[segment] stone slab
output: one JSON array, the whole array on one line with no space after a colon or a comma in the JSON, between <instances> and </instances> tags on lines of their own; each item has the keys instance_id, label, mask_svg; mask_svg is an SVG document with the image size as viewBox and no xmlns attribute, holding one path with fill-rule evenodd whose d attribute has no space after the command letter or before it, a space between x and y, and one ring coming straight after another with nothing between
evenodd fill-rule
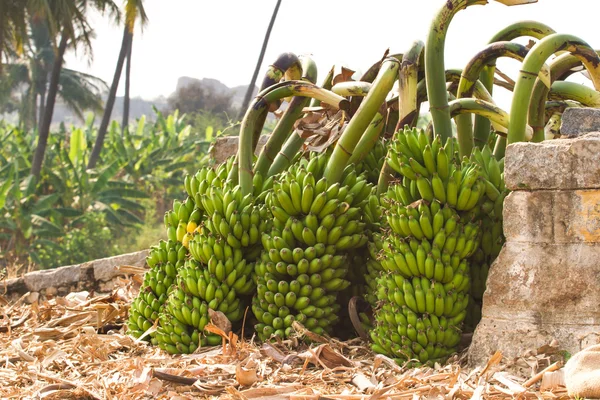
<instances>
[{"instance_id":1,"label":"stone slab","mask_svg":"<svg viewBox=\"0 0 600 400\"><path fill-rule=\"evenodd\" d=\"M92 261L85 264L91 264L93 268L93 276L95 281L107 281L112 279L121 274L117 269L117 267L126 265L133 266L144 266L146 262L146 257L148 254L148 250L142 250L144 251L135 252L117 256Z\"/></svg>"},{"instance_id":2,"label":"stone slab","mask_svg":"<svg viewBox=\"0 0 600 400\"><path fill-rule=\"evenodd\" d=\"M49 270L35 271L24 275L24 282L29 291L38 292L44 289L51 287L66 286L72 284L76 284L83 279L81 279L81 265L71 265Z\"/></svg>"},{"instance_id":3,"label":"stone slab","mask_svg":"<svg viewBox=\"0 0 600 400\"><path fill-rule=\"evenodd\" d=\"M600 190L571 190L563 191L557 190L535 191L515 191L510 193L505 200L503 213L504 217L504 234L509 242L540 243L600 243Z\"/></svg>"},{"instance_id":4,"label":"stone slab","mask_svg":"<svg viewBox=\"0 0 600 400\"><path fill-rule=\"evenodd\" d=\"M567 107L561 117L560 135L564 137L577 137L592 132L600 132L600 109L592 108L583 108Z\"/></svg>"},{"instance_id":5,"label":"stone slab","mask_svg":"<svg viewBox=\"0 0 600 400\"><path fill-rule=\"evenodd\" d=\"M112 286L112 280L122 273L117 268L124 265L137 266L144 266L148 250L141 251L92 261L77 265L65 266L53 269L30 272L21 277L4 281L0 285L0 289L10 297L20 296L28 292L37 292L47 296L64 295L72 291L98 289L105 287L104 283L109 282Z\"/></svg>"},{"instance_id":6,"label":"stone slab","mask_svg":"<svg viewBox=\"0 0 600 400\"><path fill-rule=\"evenodd\" d=\"M490 270L483 300L482 320L475 332L469 352L469 361L474 365L484 363L494 351L498 350L508 357L517 357L529 349L533 349L557 340L560 349L573 353L600 340L600 272L600 244L573 243L569 244L538 244L507 242Z\"/></svg>"},{"instance_id":7,"label":"stone slab","mask_svg":"<svg viewBox=\"0 0 600 400\"><path fill-rule=\"evenodd\" d=\"M559 139L537 143L515 143L508 146L506 150L505 165L505 180L507 188L512 190L585 189L600 189L600 132L595 132L573 139Z\"/></svg>"},{"instance_id":8,"label":"stone slab","mask_svg":"<svg viewBox=\"0 0 600 400\"><path fill-rule=\"evenodd\" d=\"M211 159L216 163L219 164L221 163L231 156L236 154L238 150L239 136L225 136L217 138L211 147L210 152ZM258 142L255 154L258 155L266 143L270 135L261 135Z\"/></svg>"}]
</instances>

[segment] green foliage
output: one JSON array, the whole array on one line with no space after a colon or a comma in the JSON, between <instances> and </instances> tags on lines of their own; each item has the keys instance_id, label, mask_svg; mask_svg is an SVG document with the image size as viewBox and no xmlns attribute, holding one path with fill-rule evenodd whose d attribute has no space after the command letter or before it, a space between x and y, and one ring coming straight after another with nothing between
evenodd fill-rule
<instances>
[{"instance_id":1,"label":"green foliage","mask_svg":"<svg viewBox=\"0 0 600 400\"><path fill-rule=\"evenodd\" d=\"M180 184L185 173L193 173L208 160L207 151L210 143L205 140L205 131L199 132L184 122L184 117L175 113L166 117L157 112L156 122L148 123L144 117L139 120L137 126L122 131L116 122L112 124L97 168L90 169L86 167L97 132L93 124L94 118L90 117L82 128L72 127L68 130L63 127L50 135L45 159L39 182L29 174L37 137L35 131L26 131L0 122L0 139L3 145L0 151L0 259L23 262L32 262L45 268L80 262L95 258L108 256L119 251L114 245L120 238L133 235L145 221L147 209L155 210L157 215L165 211L168 200L182 191Z\"/></svg>"}]
</instances>

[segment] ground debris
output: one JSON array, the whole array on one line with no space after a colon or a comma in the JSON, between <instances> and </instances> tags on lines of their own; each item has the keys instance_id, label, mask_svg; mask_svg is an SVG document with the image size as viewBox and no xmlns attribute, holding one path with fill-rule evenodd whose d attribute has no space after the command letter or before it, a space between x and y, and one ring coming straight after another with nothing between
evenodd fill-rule
<instances>
[{"instance_id":1,"label":"ground debris","mask_svg":"<svg viewBox=\"0 0 600 400\"><path fill-rule=\"evenodd\" d=\"M121 279L111 294L97 295L81 292L46 300L23 296L37 301L27 305L22 299L11 304L0 297L0 398L81 399L190 399L220 397L237 400L320 399L501 399L508 398L555 399L568 398L565 387L559 384L548 385L542 378L545 373L551 374L559 368L554 363L548 368L548 356L539 350L516 360L505 360L499 353L491 357L487 365L472 369L466 368L465 355L454 357L449 364L432 368L403 369L386 357L373 354L360 338L343 342L322 337L311 345L305 344L300 337L276 343L262 344L250 339L243 340L215 325L212 329L222 331L223 346L200 348L194 355L171 356L123 333L129 305L139 285L128 279Z\"/></svg>"}]
</instances>

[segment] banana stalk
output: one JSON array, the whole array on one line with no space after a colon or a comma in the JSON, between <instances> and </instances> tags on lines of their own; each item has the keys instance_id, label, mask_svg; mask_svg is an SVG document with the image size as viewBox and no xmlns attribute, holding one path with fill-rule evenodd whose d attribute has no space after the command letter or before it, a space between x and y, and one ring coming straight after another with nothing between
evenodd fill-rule
<instances>
[{"instance_id":1,"label":"banana stalk","mask_svg":"<svg viewBox=\"0 0 600 400\"><path fill-rule=\"evenodd\" d=\"M566 81L557 81L552 84L551 89L548 97L553 100L573 100L587 107L591 107L596 108L600 107L600 92L584 85Z\"/></svg>"},{"instance_id":2,"label":"banana stalk","mask_svg":"<svg viewBox=\"0 0 600 400\"><path fill-rule=\"evenodd\" d=\"M495 126L496 131L504 131L508 128L509 122L509 115L503 110L498 107L494 104L481 100L473 98L462 98L451 101L449 104L450 115L454 117L461 115L466 115L475 114L486 118L492 122Z\"/></svg>"},{"instance_id":3,"label":"banana stalk","mask_svg":"<svg viewBox=\"0 0 600 400\"><path fill-rule=\"evenodd\" d=\"M487 65L494 65L497 58L502 57L508 57L522 61L526 55L528 51L526 47L517 43L509 42L497 42L489 45L474 56L463 70L457 91L457 98L465 98L472 97L475 85L483 68ZM472 116L468 114L460 114L455 119L457 127L457 135L459 146L459 157L470 156L474 144L481 149L486 143L474 142L472 120Z\"/></svg>"},{"instance_id":4,"label":"banana stalk","mask_svg":"<svg viewBox=\"0 0 600 400\"><path fill-rule=\"evenodd\" d=\"M388 55L389 51L386 51L382 59L373 64L360 78L359 81L364 82L372 83L378 74L382 64L385 59L389 57L395 58L399 61L401 61L404 55L399 53L396 54ZM350 109L353 116L353 111L357 110L359 106L362 101L364 96L353 96L350 100L351 104Z\"/></svg>"},{"instance_id":5,"label":"banana stalk","mask_svg":"<svg viewBox=\"0 0 600 400\"><path fill-rule=\"evenodd\" d=\"M539 41L531 50L524 60L519 76L516 82L510 115L511 115L508 135L507 140L508 144L525 140L527 112L532 90L539 71L543 64L550 55L560 50L565 50L569 51L579 58L589 72L595 88L599 90L600 84L600 59L594 50L584 41L572 35L562 34L552 34Z\"/></svg>"},{"instance_id":6,"label":"banana stalk","mask_svg":"<svg viewBox=\"0 0 600 400\"><path fill-rule=\"evenodd\" d=\"M435 134L440 135L443 143L452 136L452 127L446 92L446 83L444 57L445 40L448 28L452 19L457 12L471 5L482 5L487 4L487 0L448 0L440 10L432 23L429 33L425 48L425 70L427 90L430 106L430 110Z\"/></svg>"},{"instance_id":7,"label":"banana stalk","mask_svg":"<svg viewBox=\"0 0 600 400\"><path fill-rule=\"evenodd\" d=\"M371 89L346 127L344 132L338 141L328 162L325 169L324 176L330 184L338 182L348 161L352 155L356 145L365 131L369 124L373 119L379 108L384 102L396 79L400 62L394 58L387 58L383 63Z\"/></svg>"},{"instance_id":8,"label":"banana stalk","mask_svg":"<svg viewBox=\"0 0 600 400\"><path fill-rule=\"evenodd\" d=\"M421 103L427 101L428 101L428 93L426 83L426 79L420 79L417 85L417 103ZM445 71L445 79L447 84L458 84L463 70L457 69L450 69ZM447 92L447 86L446 89Z\"/></svg>"},{"instance_id":9,"label":"banana stalk","mask_svg":"<svg viewBox=\"0 0 600 400\"><path fill-rule=\"evenodd\" d=\"M324 79L321 85L320 85L323 89L327 90L331 90L333 83L334 71L335 67L332 67L327 74ZM315 107L320 105L320 101L318 99L314 98L313 98L310 103L310 107Z\"/></svg>"},{"instance_id":10,"label":"banana stalk","mask_svg":"<svg viewBox=\"0 0 600 400\"><path fill-rule=\"evenodd\" d=\"M299 79L302 74L302 67L299 58L293 53L288 52L280 54L274 62L269 66L259 89L259 94L276 84L285 76L289 79ZM253 130L253 140L252 144L253 152L256 147L266 119L269 111L276 111L279 107L282 101L278 100L271 104L269 109L263 109L256 115ZM234 181L238 174L238 157L237 153L235 159L231 173L228 177L229 181Z\"/></svg>"},{"instance_id":11,"label":"banana stalk","mask_svg":"<svg viewBox=\"0 0 600 400\"><path fill-rule=\"evenodd\" d=\"M399 73L399 94L398 98L399 112L399 119L396 125L396 131L403 129L404 125L414 126L417 121L419 112L418 87L418 83L419 61L423 53L424 42L420 41L415 41L403 58ZM387 190L390 180L393 176L393 171L385 160L381 170L377 187L377 193L382 194Z\"/></svg>"},{"instance_id":12,"label":"banana stalk","mask_svg":"<svg viewBox=\"0 0 600 400\"><path fill-rule=\"evenodd\" d=\"M305 140L295 130L288 138L276 156L267 174L267 178L281 172L290 166L292 160L302 146ZM321 85L322 89L330 90L332 87L332 81L334 74L334 68L332 67L324 79ZM310 107L318 107L320 103L319 99L313 98L310 103Z\"/></svg>"},{"instance_id":13,"label":"banana stalk","mask_svg":"<svg viewBox=\"0 0 600 400\"><path fill-rule=\"evenodd\" d=\"M375 116L368 126L356 147L354 152L348 161L348 164L357 164L363 160L372 149L378 141L385 122L384 116L378 111Z\"/></svg>"},{"instance_id":14,"label":"banana stalk","mask_svg":"<svg viewBox=\"0 0 600 400\"><path fill-rule=\"evenodd\" d=\"M551 86L537 79L533 89L529 106L528 121L534 132L533 141L541 141L545 136L545 104L548 98ZM583 68L579 59L569 53L565 53L555 58L550 64L551 82L559 80L566 80L568 76L576 72L578 66Z\"/></svg>"},{"instance_id":15,"label":"banana stalk","mask_svg":"<svg viewBox=\"0 0 600 400\"><path fill-rule=\"evenodd\" d=\"M490 43L501 41L510 41L519 37L528 36L533 37L539 40L550 34L556 33L553 29L546 25L535 21L521 21L508 26L493 36L489 42ZM475 116L474 133L474 140L479 143L487 143L490 132L490 123L488 119L480 116ZM495 69L495 65L489 64L482 71L479 79L487 89L491 95L493 92L493 88ZM496 143L496 148L500 149L503 143ZM504 139L499 138L499 141L505 143ZM497 159L499 154L494 153ZM505 152L502 149L502 154Z\"/></svg>"},{"instance_id":16,"label":"banana stalk","mask_svg":"<svg viewBox=\"0 0 600 400\"><path fill-rule=\"evenodd\" d=\"M286 81L281 83L274 85L256 97L251 104L242 122L239 144L238 155L239 162L238 181L242 188L242 193L246 195L253 192L252 156L254 152L253 141L253 134L256 122L256 118L272 103L286 97L294 96L309 97L315 98L332 106L339 109L346 109L349 104L346 99L331 92L308 82L300 81Z\"/></svg>"},{"instance_id":17,"label":"banana stalk","mask_svg":"<svg viewBox=\"0 0 600 400\"><path fill-rule=\"evenodd\" d=\"M306 97L294 97L290 102L288 107L281 118L278 122L270 137L262 150L254 167L254 174L259 173L264 176L267 172L274 158L284 142L292 131L294 123L302 114L304 108L311 99ZM303 75L302 79L308 82L315 83L317 75L317 67L313 60L309 57L302 58L302 65Z\"/></svg>"},{"instance_id":18,"label":"banana stalk","mask_svg":"<svg viewBox=\"0 0 600 400\"><path fill-rule=\"evenodd\" d=\"M368 82L358 81L347 81L338 83L331 88L331 91L341 96L347 97L348 96L354 96L363 97L367 95L372 86L372 84Z\"/></svg>"}]
</instances>

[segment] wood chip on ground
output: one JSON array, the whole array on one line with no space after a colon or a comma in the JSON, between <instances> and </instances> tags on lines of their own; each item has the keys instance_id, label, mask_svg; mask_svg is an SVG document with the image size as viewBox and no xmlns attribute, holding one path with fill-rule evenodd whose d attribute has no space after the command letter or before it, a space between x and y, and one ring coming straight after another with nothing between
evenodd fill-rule
<instances>
[{"instance_id":1,"label":"wood chip on ground","mask_svg":"<svg viewBox=\"0 0 600 400\"><path fill-rule=\"evenodd\" d=\"M469 369L466 364L466 352L454 357L445 365L437 365L433 368L403 369L386 357L372 353L360 338L342 342L331 338L325 343L304 344L300 338L265 345L252 338L240 339L232 332L224 333L224 346L200 348L194 355L171 356L157 348L127 336L124 330L129 305L139 285L131 279L119 279L112 294L94 295L84 292L26 304L27 294L12 304L0 297L0 398L81 399L177 399L215 398L276 400L281 399L468 399L560 399L569 397L561 379L544 379L545 373L556 378L559 367L542 351L534 351L519 359L508 360L496 353L485 366Z\"/></svg>"}]
</instances>

